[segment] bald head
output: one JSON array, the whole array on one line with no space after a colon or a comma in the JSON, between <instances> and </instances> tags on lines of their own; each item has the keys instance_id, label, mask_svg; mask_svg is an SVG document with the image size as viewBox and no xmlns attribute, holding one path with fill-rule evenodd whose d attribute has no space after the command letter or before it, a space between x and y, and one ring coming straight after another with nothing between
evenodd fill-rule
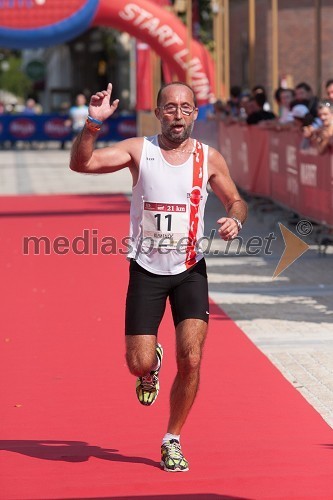
<instances>
[{"instance_id":1,"label":"bald head","mask_svg":"<svg viewBox=\"0 0 333 500\"><path fill-rule=\"evenodd\" d=\"M172 86L183 86L189 89L192 93L194 106L197 107L197 102L195 93L192 87L188 85L188 84L184 82L180 82L176 81L177 82L173 82L163 85L160 89L157 96L157 106L159 107L161 104L165 90L171 87Z\"/></svg>"}]
</instances>

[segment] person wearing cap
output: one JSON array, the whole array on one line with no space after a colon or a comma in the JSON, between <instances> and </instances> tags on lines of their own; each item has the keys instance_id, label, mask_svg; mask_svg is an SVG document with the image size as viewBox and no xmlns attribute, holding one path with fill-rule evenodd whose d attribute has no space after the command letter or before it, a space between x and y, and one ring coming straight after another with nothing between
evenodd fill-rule
<instances>
[{"instance_id":1,"label":"person wearing cap","mask_svg":"<svg viewBox=\"0 0 333 500\"><path fill-rule=\"evenodd\" d=\"M294 124L299 125L297 126L303 127L312 124L314 118L311 114L308 107L304 104L297 104L292 107L291 111L291 115L294 121Z\"/></svg>"},{"instance_id":2,"label":"person wearing cap","mask_svg":"<svg viewBox=\"0 0 333 500\"><path fill-rule=\"evenodd\" d=\"M311 144L315 146L319 154L322 154L328 151L332 148L333 142L333 100L328 99L319 101L318 106L318 115L322 123L321 127L313 131L310 137Z\"/></svg>"},{"instance_id":3,"label":"person wearing cap","mask_svg":"<svg viewBox=\"0 0 333 500\"><path fill-rule=\"evenodd\" d=\"M294 104L291 109L291 115L293 118L293 127L302 132L303 136L303 139L300 144L300 149L305 149L309 148L311 144L310 139L311 135L315 129L314 125L315 119L310 112L308 107L304 104Z\"/></svg>"}]
</instances>

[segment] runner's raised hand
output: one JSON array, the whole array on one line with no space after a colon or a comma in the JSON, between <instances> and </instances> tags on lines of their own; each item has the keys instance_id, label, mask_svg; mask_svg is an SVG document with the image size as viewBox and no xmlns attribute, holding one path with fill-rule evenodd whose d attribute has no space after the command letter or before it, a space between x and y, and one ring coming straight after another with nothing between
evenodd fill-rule
<instances>
[{"instance_id":1,"label":"runner's raised hand","mask_svg":"<svg viewBox=\"0 0 333 500\"><path fill-rule=\"evenodd\" d=\"M113 84L109 83L106 90L100 91L91 96L89 107L89 114L91 117L101 121L105 121L108 118L113 115L117 108L119 103L119 99L115 99L112 103L111 99L112 89L112 85Z\"/></svg>"}]
</instances>

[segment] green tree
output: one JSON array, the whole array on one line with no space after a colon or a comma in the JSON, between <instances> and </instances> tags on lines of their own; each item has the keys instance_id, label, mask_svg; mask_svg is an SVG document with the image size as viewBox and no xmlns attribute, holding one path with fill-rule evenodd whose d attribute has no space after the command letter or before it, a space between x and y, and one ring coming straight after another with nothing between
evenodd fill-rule
<instances>
[{"instance_id":1,"label":"green tree","mask_svg":"<svg viewBox=\"0 0 333 500\"><path fill-rule=\"evenodd\" d=\"M213 33L213 20L212 5L212 0L192 0L192 13L198 9L198 18L197 20L199 25L200 26L196 27L198 37L202 44L206 46L209 51L213 52L214 48ZM178 11L178 16L185 25L186 23L186 0L182 2L177 2L177 0L172 0L172 5L175 7L181 7L181 11Z\"/></svg>"},{"instance_id":2,"label":"green tree","mask_svg":"<svg viewBox=\"0 0 333 500\"><path fill-rule=\"evenodd\" d=\"M213 15L211 7L211 0L199 0L199 7L200 29L199 34L201 42L209 49L207 50L214 51L213 30Z\"/></svg>"},{"instance_id":3,"label":"green tree","mask_svg":"<svg viewBox=\"0 0 333 500\"><path fill-rule=\"evenodd\" d=\"M31 92L33 84L31 80L22 71L22 61L20 55L15 53L5 54L7 55L2 54L2 58L0 60L0 89L8 91L14 94L15 96L24 98L28 94Z\"/></svg>"}]
</instances>

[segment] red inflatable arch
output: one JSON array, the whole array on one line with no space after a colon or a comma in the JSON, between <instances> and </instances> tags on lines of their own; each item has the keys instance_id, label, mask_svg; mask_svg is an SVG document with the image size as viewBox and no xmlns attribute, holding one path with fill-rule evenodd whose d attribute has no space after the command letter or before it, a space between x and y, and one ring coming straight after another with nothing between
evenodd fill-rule
<instances>
[{"instance_id":1,"label":"red inflatable arch","mask_svg":"<svg viewBox=\"0 0 333 500\"><path fill-rule=\"evenodd\" d=\"M171 69L177 76L179 80L186 81L189 74L191 84L195 91L199 104L206 104L214 94L214 67L212 58L206 48L201 44L194 40L187 42L187 29L175 15L148 0L125 1L121 0L100 0L93 23L96 26L110 26L120 31L124 31L138 39L149 44L162 59L167 62Z\"/></svg>"}]
</instances>

